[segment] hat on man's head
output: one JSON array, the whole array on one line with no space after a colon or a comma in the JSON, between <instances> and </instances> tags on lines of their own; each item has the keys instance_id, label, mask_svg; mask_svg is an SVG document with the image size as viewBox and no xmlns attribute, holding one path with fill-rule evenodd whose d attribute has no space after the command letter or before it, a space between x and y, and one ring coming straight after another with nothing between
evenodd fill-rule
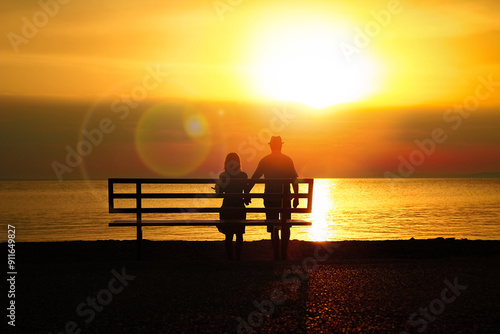
<instances>
[{"instance_id":1,"label":"hat on man's head","mask_svg":"<svg viewBox=\"0 0 500 334\"><path fill-rule=\"evenodd\" d=\"M272 136L269 143L267 144L285 144L282 141L282 140L281 136Z\"/></svg>"}]
</instances>

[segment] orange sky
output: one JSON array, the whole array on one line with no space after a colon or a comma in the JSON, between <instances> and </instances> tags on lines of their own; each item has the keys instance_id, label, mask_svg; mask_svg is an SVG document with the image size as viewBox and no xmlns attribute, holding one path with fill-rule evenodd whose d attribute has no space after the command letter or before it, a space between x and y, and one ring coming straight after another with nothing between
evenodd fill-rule
<instances>
[{"instance_id":1,"label":"orange sky","mask_svg":"<svg viewBox=\"0 0 500 334\"><path fill-rule=\"evenodd\" d=\"M356 177L468 175L476 172L500 172L500 65L500 3L496 1L373 1L240 1L69 1L65 4L48 0L43 8L38 1L3 1L0 7L1 30L4 38L0 40L2 154L6 159L0 170L5 178L66 178L122 176L206 176L219 170L225 153L236 150L251 173L259 158L267 153L264 136L281 134L287 143L284 149L296 162L297 168L303 176ZM101 131L79 163L67 164L68 147L85 153L83 130L93 133L93 128ZM427 155L421 147L434 148Z\"/></svg>"}]
</instances>

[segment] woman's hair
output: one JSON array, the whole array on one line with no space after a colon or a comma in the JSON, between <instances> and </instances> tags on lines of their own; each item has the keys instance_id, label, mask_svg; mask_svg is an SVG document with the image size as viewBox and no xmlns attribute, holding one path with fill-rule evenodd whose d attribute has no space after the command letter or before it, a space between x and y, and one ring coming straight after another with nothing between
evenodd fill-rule
<instances>
[{"instance_id":1,"label":"woman's hair","mask_svg":"<svg viewBox=\"0 0 500 334\"><path fill-rule=\"evenodd\" d=\"M224 165L224 171L230 174L234 174L241 171L240 159L237 153L229 153L226 157Z\"/></svg>"}]
</instances>

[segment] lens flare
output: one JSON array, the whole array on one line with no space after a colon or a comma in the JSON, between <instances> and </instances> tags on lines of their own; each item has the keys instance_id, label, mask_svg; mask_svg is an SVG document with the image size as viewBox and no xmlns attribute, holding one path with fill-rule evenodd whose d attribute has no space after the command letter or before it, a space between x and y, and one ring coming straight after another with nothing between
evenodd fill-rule
<instances>
[{"instance_id":1,"label":"lens flare","mask_svg":"<svg viewBox=\"0 0 500 334\"><path fill-rule=\"evenodd\" d=\"M152 107L145 112L138 123L135 133L135 141L137 152L144 163L152 170L162 176L169 177L185 176L197 169L205 160L211 148L212 140L209 124L203 113L192 106L166 103L161 103Z\"/></svg>"},{"instance_id":2,"label":"lens flare","mask_svg":"<svg viewBox=\"0 0 500 334\"><path fill-rule=\"evenodd\" d=\"M202 137L207 134L208 128L208 124L206 119L203 115L199 114L192 114L185 119L184 124L184 128L187 134L192 138L198 138Z\"/></svg>"}]
</instances>

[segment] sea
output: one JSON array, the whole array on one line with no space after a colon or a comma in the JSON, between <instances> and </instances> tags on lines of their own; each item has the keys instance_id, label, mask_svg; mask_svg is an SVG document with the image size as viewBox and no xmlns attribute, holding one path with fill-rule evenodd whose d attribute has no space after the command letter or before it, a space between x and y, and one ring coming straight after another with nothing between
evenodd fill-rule
<instances>
[{"instance_id":1,"label":"sea","mask_svg":"<svg viewBox=\"0 0 500 334\"><path fill-rule=\"evenodd\" d=\"M310 219L312 226L292 228L291 239L311 241L366 240L394 240L446 238L477 240L500 240L500 178L429 178L381 179L314 179L313 209L311 214L297 214L297 219ZM15 242L26 242L116 240L131 240L136 238L135 227L109 227L107 223L119 219L134 219L134 215L122 214L112 214L108 213L107 180L43 181L17 181L0 181L0 220L2 224L1 241L6 242L8 224L15 228ZM143 227L144 238L150 240L220 241L224 236L214 227L199 227L182 226L178 227ZM243 240L250 241L270 239L265 226L247 227ZM210 185L197 185L181 191L211 192ZM220 206L221 199L206 199L213 201L211 205ZM204 214L203 218L216 219L218 215ZM260 205L258 198L250 205ZM264 218L255 214L247 218ZM146 215L144 219L153 218Z\"/></svg>"}]
</instances>

